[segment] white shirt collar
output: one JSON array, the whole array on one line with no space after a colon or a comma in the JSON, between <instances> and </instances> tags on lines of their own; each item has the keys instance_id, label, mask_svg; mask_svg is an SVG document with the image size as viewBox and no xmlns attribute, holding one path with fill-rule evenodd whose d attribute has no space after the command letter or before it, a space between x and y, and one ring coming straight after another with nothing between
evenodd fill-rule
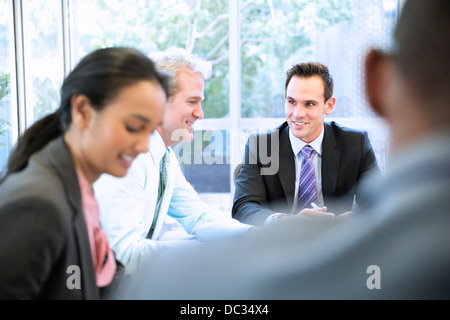
<instances>
[{"instance_id":1,"label":"white shirt collar","mask_svg":"<svg viewBox=\"0 0 450 320\"><path fill-rule=\"evenodd\" d=\"M305 145L309 145L320 155L321 155L322 149L322 145L324 134L324 125L320 134L315 140L314 140L310 143L306 143L300 139L294 136L290 127L289 130L289 137L294 154L297 155Z\"/></svg>"},{"instance_id":2,"label":"white shirt collar","mask_svg":"<svg viewBox=\"0 0 450 320\"><path fill-rule=\"evenodd\" d=\"M153 134L150 136L149 147L149 153L154 163L154 165L156 165L160 163L166 151L167 147L166 147L163 139L159 132L156 129Z\"/></svg>"}]
</instances>

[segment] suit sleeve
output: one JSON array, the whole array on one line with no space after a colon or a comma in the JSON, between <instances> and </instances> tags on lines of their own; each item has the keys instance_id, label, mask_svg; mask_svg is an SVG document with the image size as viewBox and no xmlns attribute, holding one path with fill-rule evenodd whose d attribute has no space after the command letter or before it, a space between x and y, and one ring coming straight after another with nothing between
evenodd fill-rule
<instances>
[{"instance_id":1,"label":"suit sleeve","mask_svg":"<svg viewBox=\"0 0 450 320\"><path fill-rule=\"evenodd\" d=\"M2 237L0 244L0 299L34 299L39 296L52 270L54 264L57 260L64 244L64 223L56 206L50 201L37 197L26 199L22 198L5 205L0 210L0 233Z\"/></svg>"},{"instance_id":2,"label":"suit sleeve","mask_svg":"<svg viewBox=\"0 0 450 320\"><path fill-rule=\"evenodd\" d=\"M261 174L262 166L259 159L257 146L258 136L256 135L251 135L248 140L245 149L245 156L235 183L235 191L232 210L232 217L242 222L257 226L263 225L266 218L276 212L267 208L267 197L265 183Z\"/></svg>"},{"instance_id":3,"label":"suit sleeve","mask_svg":"<svg viewBox=\"0 0 450 320\"><path fill-rule=\"evenodd\" d=\"M370 184L381 177L381 171L378 165L376 157L367 133L368 132L364 132L362 136L361 143L362 156L361 159L360 171L358 177L356 192L356 202L359 207L364 207L370 195Z\"/></svg>"}]
</instances>

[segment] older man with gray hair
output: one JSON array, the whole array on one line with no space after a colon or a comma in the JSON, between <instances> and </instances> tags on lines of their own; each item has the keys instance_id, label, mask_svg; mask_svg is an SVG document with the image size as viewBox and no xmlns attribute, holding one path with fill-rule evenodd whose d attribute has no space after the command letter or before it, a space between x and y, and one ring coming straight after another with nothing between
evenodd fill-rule
<instances>
[{"instance_id":1,"label":"older man with gray hair","mask_svg":"<svg viewBox=\"0 0 450 320\"><path fill-rule=\"evenodd\" d=\"M139 265L141 259L148 256L158 248L180 244L182 242L164 241L160 239L162 227L167 216L176 219L187 233L202 242L246 233L251 227L236 220L216 209L207 207L184 176L171 145L181 141L193 141L193 124L204 117L201 103L204 98L204 81L211 76L211 63L196 55L179 48L170 48L165 51L156 53L150 56L158 69L171 75L172 79L169 83L169 99L161 125L150 138L149 151L141 155L134 161L125 178L118 179L108 175L103 175L94 186L97 199L99 203L102 226L108 235L110 244L119 259L127 268L128 273L133 272ZM131 130L141 130L133 123L124 123Z\"/></svg>"}]
</instances>

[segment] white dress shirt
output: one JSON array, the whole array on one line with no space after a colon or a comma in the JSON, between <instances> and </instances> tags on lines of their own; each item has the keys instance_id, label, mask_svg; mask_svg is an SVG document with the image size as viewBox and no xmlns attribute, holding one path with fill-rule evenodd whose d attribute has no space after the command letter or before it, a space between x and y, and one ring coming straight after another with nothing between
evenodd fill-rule
<instances>
[{"instance_id":1,"label":"white dress shirt","mask_svg":"<svg viewBox=\"0 0 450 320\"><path fill-rule=\"evenodd\" d=\"M174 245L173 241L167 242L158 240L166 216L174 218L181 224L188 234L195 236L199 241L209 241L227 236L238 235L248 231L251 227L234 219L217 209L207 207L190 184L184 177L173 150L169 147L170 157L168 171L168 178L164 198L153 235L151 239L146 238L153 220L157 200L160 171L160 163L164 154L167 149L160 134L156 131L150 138L149 151L136 157L125 178L116 178L105 174L94 184L95 194L100 207L100 216L102 227L108 233L109 242L117 257L127 268L130 273L137 267L141 260L153 251L162 246Z\"/></svg>"},{"instance_id":2,"label":"white dress shirt","mask_svg":"<svg viewBox=\"0 0 450 320\"><path fill-rule=\"evenodd\" d=\"M320 208L324 205L322 189L321 169L322 157L322 145L324 134L324 129L323 127L320 134L315 140L310 143L306 143L300 139L294 136L291 129L289 129L289 136L291 144L295 157L295 163L296 171L294 203L294 208L296 207L298 198L298 192L300 177L301 167L303 159L304 158L301 152L302 148L307 145L310 145L314 150L311 156L313 163L315 172L316 194L317 204Z\"/></svg>"},{"instance_id":3,"label":"white dress shirt","mask_svg":"<svg viewBox=\"0 0 450 320\"><path fill-rule=\"evenodd\" d=\"M317 205L320 207L324 206L323 194L322 189L321 167L322 159L322 145L324 134L324 127L319 136L315 140L310 143L306 143L293 135L291 128L289 130L289 137L294 155L295 159L295 192L294 197L293 208L296 208L298 199L298 192L300 177L301 168L303 159L302 153L300 152L305 145L310 145L314 150L311 156L313 163L315 172L316 192ZM282 213L274 213L266 218L265 223L266 225L271 223L283 216L288 216L288 214ZM299 212L292 212L293 214L297 214Z\"/></svg>"}]
</instances>

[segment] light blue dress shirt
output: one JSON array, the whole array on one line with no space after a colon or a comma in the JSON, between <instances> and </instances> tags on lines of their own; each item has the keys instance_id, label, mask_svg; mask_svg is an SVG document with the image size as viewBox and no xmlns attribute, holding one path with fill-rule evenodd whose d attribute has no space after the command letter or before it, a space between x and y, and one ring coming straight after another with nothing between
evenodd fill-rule
<instances>
[{"instance_id":1,"label":"light blue dress shirt","mask_svg":"<svg viewBox=\"0 0 450 320\"><path fill-rule=\"evenodd\" d=\"M173 150L169 147L170 159L167 171L168 175L164 198L153 235L151 239L146 238L153 220L157 200L160 170L160 163L166 151L166 147L160 134L156 131L150 138L149 151L136 157L125 178L117 178L104 174L94 185L95 194L99 204L102 228L107 232L110 246L114 250L117 257L127 268L127 272L133 272L143 259L149 256L153 251L165 246L181 245L180 243L171 241L167 242L159 240L160 235L166 216L174 218L181 224L188 234L195 236L199 241L210 241L225 237L243 234L252 227L231 218L231 216L217 209L208 207L200 198L189 182L185 179Z\"/></svg>"}]
</instances>

